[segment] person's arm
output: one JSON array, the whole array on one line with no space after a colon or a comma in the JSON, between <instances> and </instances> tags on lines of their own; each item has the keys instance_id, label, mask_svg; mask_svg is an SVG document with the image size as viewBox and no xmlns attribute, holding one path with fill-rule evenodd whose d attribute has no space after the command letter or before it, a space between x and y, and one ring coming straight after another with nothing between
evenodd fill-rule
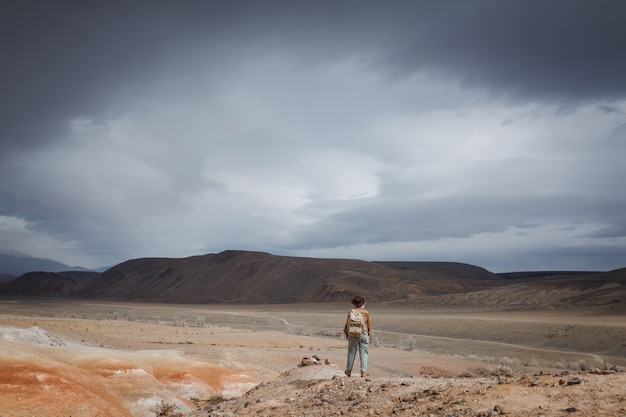
<instances>
[{"instance_id":1,"label":"person's arm","mask_svg":"<svg viewBox=\"0 0 626 417\"><path fill-rule=\"evenodd\" d=\"M345 323L343 332L345 337L348 338L348 325L350 314L350 312L349 311L345 322Z\"/></svg>"}]
</instances>

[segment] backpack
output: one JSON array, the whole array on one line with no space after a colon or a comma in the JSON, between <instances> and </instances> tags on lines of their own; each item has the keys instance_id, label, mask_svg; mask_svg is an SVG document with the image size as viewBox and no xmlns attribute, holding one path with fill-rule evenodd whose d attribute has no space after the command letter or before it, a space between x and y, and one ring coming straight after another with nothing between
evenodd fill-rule
<instances>
[{"instance_id":1,"label":"backpack","mask_svg":"<svg viewBox=\"0 0 626 417\"><path fill-rule=\"evenodd\" d=\"M348 336L353 337L360 337L364 332L365 322L363 314L354 309L351 309L348 320Z\"/></svg>"}]
</instances>

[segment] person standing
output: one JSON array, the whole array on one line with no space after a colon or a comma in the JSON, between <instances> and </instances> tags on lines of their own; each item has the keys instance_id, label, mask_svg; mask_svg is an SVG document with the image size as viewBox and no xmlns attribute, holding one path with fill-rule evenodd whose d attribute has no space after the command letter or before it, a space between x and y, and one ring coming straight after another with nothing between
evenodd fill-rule
<instances>
[{"instance_id":1,"label":"person standing","mask_svg":"<svg viewBox=\"0 0 626 417\"><path fill-rule=\"evenodd\" d=\"M363 297L356 295L350 300L353 307L348 313L343 333L348 341L347 363L345 373L350 378L357 351L357 349L359 353L361 377L367 376L367 366L369 342L372 334L371 327L371 321L369 312L365 308L365 301Z\"/></svg>"}]
</instances>

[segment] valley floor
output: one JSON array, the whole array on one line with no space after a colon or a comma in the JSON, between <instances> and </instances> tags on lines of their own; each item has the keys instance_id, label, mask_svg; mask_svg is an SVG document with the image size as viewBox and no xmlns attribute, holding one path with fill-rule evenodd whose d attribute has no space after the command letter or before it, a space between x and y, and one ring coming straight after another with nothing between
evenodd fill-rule
<instances>
[{"instance_id":1,"label":"valley floor","mask_svg":"<svg viewBox=\"0 0 626 417\"><path fill-rule=\"evenodd\" d=\"M317 355L343 371L347 343L340 335L349 306L335 304L238 306L232 305L186 305L8 298L0 301L0 384L3 394L0 400L0 416L44 415L51 416L155 416L154 408L162 401L176 405L180 411L190 412L216 398L239 397L259 383L268 383L295 368L303 357ZM497 374L513 376L584 371L626 366L626 315L605 310L525 311L425 310L368 305L375 326L370 355L369 375L376 381L408 378L493 377Z\"/></svg>"}]
</instances>

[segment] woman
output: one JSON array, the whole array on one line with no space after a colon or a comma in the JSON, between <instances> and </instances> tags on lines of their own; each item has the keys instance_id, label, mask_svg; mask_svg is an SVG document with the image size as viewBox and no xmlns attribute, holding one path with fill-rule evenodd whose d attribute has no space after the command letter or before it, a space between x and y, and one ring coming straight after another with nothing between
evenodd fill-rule
<instances>
[{"instance_id":1,"label":"woman","mask_svg":"<svg viewBox=\"0 0 626 417\"><path fill-rule=\"evenodd\" d=\"M347 362L345 373L350 378L356 354L357 348L359 352L361 377L366 377L369 341L372 334L371 329L371 322L369 312L364 308L365 302L364 298L357 295L352 298L351 302L354 308L349 311L345 326L343 332L349 343L348 347ZM363 331L361 336L350 336L348 329L352 310L354 310L362 315L363 321Z\"/></svg>"}]
</instances>

